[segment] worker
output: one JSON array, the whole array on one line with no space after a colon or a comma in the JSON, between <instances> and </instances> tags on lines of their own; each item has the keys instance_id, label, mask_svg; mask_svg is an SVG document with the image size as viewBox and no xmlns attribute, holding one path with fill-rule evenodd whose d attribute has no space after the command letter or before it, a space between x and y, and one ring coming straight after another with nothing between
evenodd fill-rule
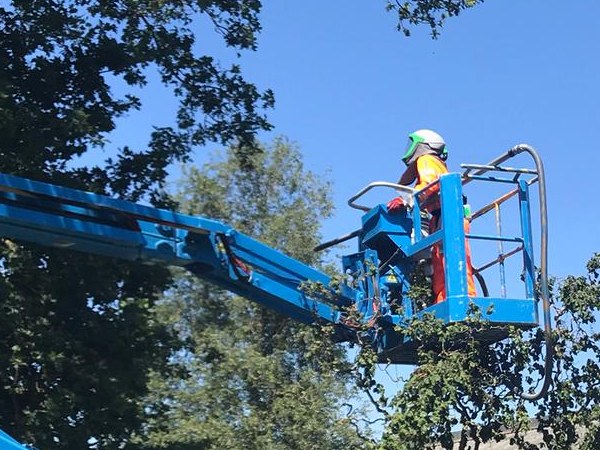
<instances>
[{"instance_id":1,"label":"worker","mask_svg":"<svg viewBox=\"0 0 600 450\"><path fill-rule=\"evenodd\" d=\"M410 185L415 182L414 189L418 191L438 179L442 175L449 172L445 163L448 153L444 139L436 132L425 129L421 129L410 134L407 148L402 158L407 167L398 183L402 185ZM433 302L438 303L444 300L446 296L445 289L444 263L443 250L440 243L433 245L431 253ZM431 216L429 227L430 234L440 229L441 213L441 206L438 193L440 185L435 185L423 192L420 196L420 204L423 210L428 212ZM472 270L470 248L467 239L465 243L467 267L467 279L468 295L473 298L476 294ZM387 205L388 212L394 213L404 208L404 202L400 196L391 200ZM465 218L464 223L465 234L469 234L469 221Z\"/></svg>"}]
</instances>

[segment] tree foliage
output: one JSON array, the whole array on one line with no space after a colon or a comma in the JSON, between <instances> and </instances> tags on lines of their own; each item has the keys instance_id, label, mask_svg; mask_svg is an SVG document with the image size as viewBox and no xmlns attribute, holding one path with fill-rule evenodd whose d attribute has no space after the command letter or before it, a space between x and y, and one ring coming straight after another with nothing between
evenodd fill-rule
<instances>
[{"instance_id":1,"label":"tree foliage","mask_svg":"<svg viewBox=\"0 0 600 450\"><path fill-rule=\"evenodd\" d=\"M377 448L384 450L428 449L441 448L477 449L481 444L508 440L517 448L527 450L556 449L566 450L575 448L589 450L598 448L600 436L598 421L600 409L600 336L597 323L600 305L600 254L596 254L587 265L588 276L570 276L558 283L552 299L554 315L554 361L552 374L544 374L544 338L541 330L524 332L513 328L509 338L491 346L479 343L476 330L486 326L485 312L473 310L469 323L446 326L431 317L412 322L405 331L413 339L431 344L421 348L419 365L396 395L390 397L381 384L374 381L374 359L364 355L360 358L362 382L378 405L386 424L382 439L377 442ZM524 390L535 389L543 375L552 377L552 386L547 396L535 402L524 401L520 395ZM455 345L460 336L460 346Z\"/></svg>"},{"instance_id":2,"label":"tree foliage","mask_svg":"<svg viewBox=\"0 0 600 450\"><path fill-rule=\"evenodd\" d=\"M165 282L164 271L66 252L23 248L5 240L2 244L0 343L0 419L3 429L40 448L87 448L90 437L102 448L117 448L140 423L138 398L145 390L146 372L151 368L159 369L166 356L164 348L170 346L170 339L161 326L151 320L151 307L158 293L153 286Z\"/></svg>"},{"instance_id":3,"label":"tree foliage","mask_svg":"<svg viewBox=\"0 0 600 450\"><path fill-rule=\"evenodd\" d=\"M341 406L350 399L348 371L342 348L333 344L321 328L303 325L187 276L181 276L174 289L165 296L160 310L161 316L188 343L173 355L173 364L184 377L165 378L159 375L154 379L147 409L150 414L146 433L138 439L151 448L187 449L198 448L213 449L320 449L361 448L361 441L345 415L352 405ZM329 217L332 208L328 183L304 169L298 150L288 142L280 139L254 158L252 174L245 172L230 148L225 159L218 158L200 169L187 168L179 200L187 212L217 218L306 263L317 264L318 260L311 248L318 243L319 218Z\"/></svg>"},{"instance_id":4,"label":"tree foliage","mask_svg":"<svg viewBox=\"0 0 600 450\"><path fill-rule=\"evenodd\" d=\"M237 143L237 155L242 160L254 152L253 136L258 130L270 128L262 112L274 102L270 91L262 92L245 80L238 65L225 68L203 51L202 31L217 32L232 51L254 50L259 29L259 1L49 0L10 1L0 4L0 171L135 200L145 197L156 205L166 201L161 189L169 163L186 160L193 148L211 141ZM120 448L140 425L141 407L137 400L145 393L148 370L162 371L169 348L173 345L163 326L154 320L153 305L159 293L168 285L171 276L166 269L143 267L111 260L1 241L0 278L2 321L0 348L0 426L16 436L42 448ZM178 101L177 113L156 124L145 148L112 148L108 140L120 117L140 109L149 78L159 78ZM75 163L80 155L96 162L87 166ZM112 156L102 161L104 149Z\"/></svg>"},{"instance_id":5,"label":"tree foliage","mask_svg":"<svg viewBox=\"0 0 600 450\"><path fill-rule=\"evenodd\" d=\"M408 37L411 33L411 26L420 25L425 25L429 26L433 38L437 38L446 20L451 17L458 16L460 12L466 9L471 8L483 2L485 0L412 0L408 1L400 0L387 0L387 9L396 13L398 18L398 30L402 32Z\"/></svg>"},{"instance_id":6,"label":"tree foliage","mask_svg":"<svg viewBox=\"0 0 600 450\"><path fill-rule=\"evenodd\" d=\"M202 52L201 29L212 27L223 36L226 45L238 51L256 48L256 35L260 30L259 16L260 1L191 0L171 1L137 0L41 0L27 1L13 0L0 7L0 126L2 162L0 170L45 179L133 198L152 190L156 196L170 163L187 159L192 148L210 141L239 143L239 155L243 157L251 151L254 132L270 127L261 111L273 105L271 91L262 92L243 78L239 64L223 69L214 58ZM99 166L74 169L69 164L72 159L86 153L99 154L118 118L141 107L140 92L154 71L179 101L177 114L156 125L146 148L136 149L127 146L113 150L117 153Z\"/></svg>"}]
</instances>

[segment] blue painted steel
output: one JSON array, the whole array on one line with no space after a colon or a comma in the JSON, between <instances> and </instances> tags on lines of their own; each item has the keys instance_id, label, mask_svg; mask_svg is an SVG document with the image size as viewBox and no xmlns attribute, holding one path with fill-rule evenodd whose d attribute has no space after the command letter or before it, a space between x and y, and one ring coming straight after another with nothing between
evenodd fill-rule
<instances>
[{"instance_id":1,"label":"blue painted steel","mask_svg":"<svg viewBox=\"0 0 600 450\"><path fill-rule=\"evenodd\" d=\"M382 361L401 363L416 363L415 343L399 334L396 327L404 327L411 318L429 313L446 323L465 321L474 309L480 311L483 319L490 323L490 328L481 332L480 339L485 342L492 342L507 337L507 324L527 329L537 326L537 303L528 296L522 299L514 298L502 298L468 297L467 280L465 238L514 242L532 241L531 235L526 232L523 237L472 235L464 236L464 211L462 197L462 180L458 174L447 174L439 178L439 193L441 201L441 229L424 238L415 230L420 228L419 197L415 194L415 208L390 215L381 204L364 215L362 232L359 237L359 247L362 252L344 258L344 270L354 279L361 277L366 250L373 249L377 251L379 258L381 308L378 320L379 327L375 337L375 344ZM417 261L428 258L428 250L435 244L441 244L445 258L446 300L434 305L418 305L408 296L412 271ZM364 300L356 304L359 310L370 303ZM374 312L364 314L365 320L373 320ZM367 297L369 289L359 288Z\"/></svg>"},{"instance_id":2,"label":"blue painted steel","mask_svg":"<svg viewBox=\"0 0 600 450\"><path fill-rule=\"evenodd\" d=\"M0 174L0 218L0 235L42 244L130 260L181 266L225 288L307 323L321 320L335 324L339 313L336 307L317 299L307 298L300 289L301 283L309 281L329 286L330 278L323 273L262 244L222 223L201 217L195 217L140 205L95 194ZM339 294L339 302L353 303L357 293L346 287ZM241 276L238 259L250 269L248 276Z\"/></svg>"},{"instance_id":3,"label":"blue painted steel","mask_svg":"<svg viewBox=\"0 0 600 450\"><path fill-rule=\"evenodd\" d=\"M446 295L447 299L454 297L467 295L467 269L464 224L464 210L462 202L462 182L459 174L447 174L440 177L441 211L441 226L443 230L442 249L444 256L444 264Z\"/></svg>"},{"instance_id":4,"label":"blue painted steel","mask_svg":"<svg viewBox=\"0 0 600 450\"><path fill-rule=\"evenodd\" d=\"M442 241L443 237L443 230L439 230L424 238L423 238L415 244L409 247L405 250L406 256L413 256L425 250L431 248L435 244Z\"/></svg>"},{"instance_id":5,"label":"blue painted steel","mask_svg":"<svg viewBox=\"0 0 600 450\"><path fill-rule=\"evenodd\" d=\"M535 299L535 275L534 256L530 206L528 184L521 179L518 186L519 190L519 205L520 211L521 227L523 238L523 264L524 268L526 297L530 299Z\"/></svg>"},{"instance_id":6,"label":"blue painted steel","mask_svg":"<svg viewBox=\"0 0 600 450\"><path fill-rule=\"evenodd\" d=\"M379 258L382 262L386 260L387 254L398 248L404 248L411 244L411 233L413 226L413 215L405 210L398 213L389 214L386 207L382 205L378 205L362 217L362 231L359 241L359 249L363 250L369 248L376 250L379 254Z\"/></svg>"},{"instance_id":7,"label":"blue painted steel","mask_svg":"<svg viewBox=\"0 0 600 450\"><path fill-rule=\"evenodd\" d=\"M418 313L420 315L427 313L433 313L438 318L442 320L446 323L459 322L464 321L469 313L470 309L475 309L479 311L483 320L489 320L490 323L496 325L506 325L521 326L527 328L537 325L537 307L536 303L526 299L503 298L499 297L470 297L463 295L448 298L446 301L433 305Z\"/></svg>"},{"instance_id":8,"label":"blue painted steel","mask_svg":"<svg viewBox=\"0 0 600 450\"><path fill-rule=\"evenodd\" d=\"M245 296L251 299L283 314L305 323L312 323L318 318L323 319L331 323L336 323L339 312L330 306L315 299L307 297L298 288L299 282L292 280L291 285L287 285L277 278L269 274L253 273L250 282L252 286L256 288L255 290L248 289ZM257 289L262 294L257 296ZM233 289L230 285L229 290Z\"/></svg>"},{"instance_id":9,"label":"blue painted steel","mask_svg":"<svg viewBox=\"0 0 600 450\"><path fill-rule=\"evenodd\" d=\"M21 444L2 430L0 430L0 450L34 450L33 447L27 446Z\"/></svg>"},{"instance_id":10,"label":"blue painted steel","mask_svg":"<svg viewBox=\"0 0 600 450\"><path fill-rule=\"evenodd\" d=\"M520 237L501 236L489 235L485 235L475 234L469 233L468 237L473 239L493 241L509 242L513 242L522 243L524 238Z\"/></svg>"},{"instance_id":11,"label":"blue painted steel","mask_svg":"<svg viewBox=\"0 0 600 450\"><path fill-rule=\"evenodd\" d=\"M231 228L219 222L201 217L194 217L118 199L114 199L106 196L50 184L5 174L0 174L0 190L17 194L38 194L37 200L49 205L54 199L61 203L57 206L66 205L72 205L79 206L91 212L114 211L125 213L130 217L165 224L175 225L179 228L196 230L200 229L213 232L225 232Z\"/></svg>"},{"instance_id":12,"label":"blue painted steel","mask_svg":"<svg viewBox=\"0 0 600 450\"><path fill-rule=\"evenodd\" d=\"M321 272L294 259L262 243L234 230L230 230L227 234L228 242L237 250L235 254L249 264L258 266L272 274L283 278L290 277L299 277L305 280L310 280L314 282L319 282L326 286L330 283L330 277Z\"/></svg>"}]
</instances>

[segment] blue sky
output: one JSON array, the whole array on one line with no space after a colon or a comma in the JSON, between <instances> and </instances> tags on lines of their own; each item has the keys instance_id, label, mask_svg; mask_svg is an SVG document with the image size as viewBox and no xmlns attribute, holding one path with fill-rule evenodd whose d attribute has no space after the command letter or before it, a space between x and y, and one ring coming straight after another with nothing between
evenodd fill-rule
<instances>
[{"instance_id":1,"label":"blue sky","mask_svg":"<svg viewBox=\"0 0 600 450\"><path fill-rule=\"evenodd\" d=\"M559 276L583 272L585 262L600 246L596 225L600 220L595 172L600 165L600 97L599 93L600 53L600 2L587 0L566 3L555 0L490 0L447 21L438 40L431 40L427 27L415 28L409 39L395 29L395 15L385 11L385 1L305 0L301 2L265 0L261 17L263 27L257 52L243 53L240 59L220 45L212 32L207 31L203 45L225 63L233 61L240 63L247 77L261 88L272 88L276 96L276 108L268 114L275 131L260 135L264 142L283 134L300 146L307 166L316 173L327 173L334 183L336 216L323 224L324 239L333 238L360 226L360 213L346 207L346 200L369 182L376 180L396 181L403 169L400 157L408 133L420 128L432 128L444 136L450 150L449 169L459 170L459 163L485 163L521 141L533 145L542 155L547 171L550 219L550 272ZM151 124L162 124L173 102L169 95L157 88L141 113L124 120L114 139L145 143ZM195 161L202 164L213 145L199 150ZM510 165L525 165L518 160Z\"/></svg>"}]
</instances>

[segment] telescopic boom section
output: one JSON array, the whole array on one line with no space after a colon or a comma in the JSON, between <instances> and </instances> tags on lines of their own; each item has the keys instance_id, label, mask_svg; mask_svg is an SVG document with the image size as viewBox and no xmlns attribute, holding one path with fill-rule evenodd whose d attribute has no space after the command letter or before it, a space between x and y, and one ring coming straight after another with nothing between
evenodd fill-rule
<instances>
[{"instance_id":1,"label":"telescopic boom section","mask_svg":"<svg viewBox=\"0 0 600 450\"><path fill-rule=\"evenodd\" d=\"M307 282L316 283L327 289L331 281L327 275L249 237L218 221L181 214L95 194L0 173L0 236L41 244L140 262L184 267L193 273L224 288L305 323L317 321L337 323L339 318L338 305L355 302L355 293L349 288L326 299L312 298L305 293L301 283Z\"/></svg>"},{"instance_id":2,"label":"telescopic boom section","mask_svg":"<svg viewBox=\"0 0 600 450\"><path fill-rule=\"evenodd\" d=\"M1 430L0 431L0 449L5 450L33 450L32 447L22 445L13 438Z\"/></svg>"},{"instance_id":3,"label":"telescopic boom section","mask_svg":"<svg viewBox=\"0 0 600 450\"><path fill-rule=\"evenodd\" d=\"M336 340L355 339L354 332L342 323L338 306L355 303L359 293L345 286L335 294L329 290L331 279L327 275L249 237L218 221L176 213L95 194L0 173L0 236L50 246L145 263L179 266L221 287L304 323L318 322L335 324ZM0 449L25 450L30 448L21 444L0 430ZM305 281L321 287L323 298L306 294L302 285Z\"/></svg>"}]
</instances>

